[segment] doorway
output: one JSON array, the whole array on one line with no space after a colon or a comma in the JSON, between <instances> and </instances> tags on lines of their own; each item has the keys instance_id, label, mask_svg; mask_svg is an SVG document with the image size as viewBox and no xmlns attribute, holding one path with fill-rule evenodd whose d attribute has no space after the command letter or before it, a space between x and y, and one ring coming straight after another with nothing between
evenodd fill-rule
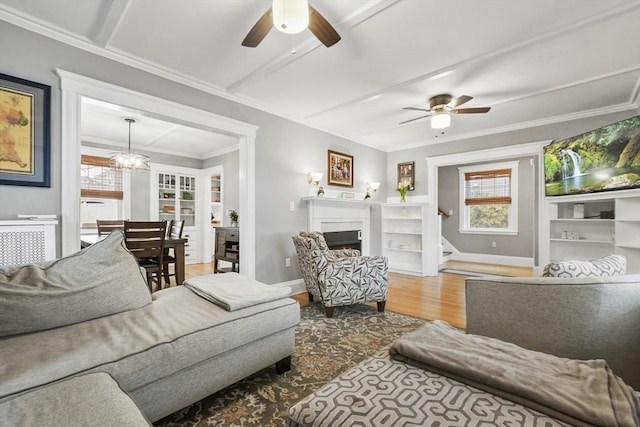
<instances>
[{"instance_id":1,"label":"doorway","mask_svg":"<svg viewBox=\"0 0 640 427\"><path fill-rule=\"evenodd\" d=\"M80 246L80 234L78 225L80 221L80 211L79 207L80 193L79 179L81 130L82 96L87 97L117 105L121 105L198 128L205 129L237 137L239 145L239 210L244 213L240 218L240 226L243 230L241 237L241 256L244 262L243 274L255 278L255 144L256 126L184 105L92 79L62 70L57 70L61 82L62 96L62 149L63 155L61 161L62 178L61 187L61 214L62 255L66 256L77 251Z\"/></svg>"}]
</instances>

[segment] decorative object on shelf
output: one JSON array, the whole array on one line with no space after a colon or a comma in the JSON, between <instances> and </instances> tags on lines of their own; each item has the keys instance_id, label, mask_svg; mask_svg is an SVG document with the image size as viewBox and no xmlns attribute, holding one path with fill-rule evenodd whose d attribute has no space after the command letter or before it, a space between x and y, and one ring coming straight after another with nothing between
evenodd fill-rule
<instances>
[{"instance_id":1,"label":"decorative object on shelf","mask_svg":"<svg viewBox=\"0 0 640 427\"><path fill-rule=\"evenodd\" d=\"M239 217L238 213L234 210L232 210L229 212L229 216L231 223L231 227L237 227L238 225L238 221Z\"/></svg>"},{"instance_id":2,"label":"decorative object on shelf","mask_svg":"<svg viewBox=\"0 0 640 427\"><path fill-rule=\"evenodd\" d=\"M50 187L50 113L51 103L50 99L51 87L38 83L3 74L0 74L0 163L0 185L13 185L43 187Z\"/></svg>"},{"instance_id":3,"label":"decorative object on shelf","mask_svg":"<svg viewBox=\"0 0 640 427\"><path fill-rule=\"evenodd\" d=\"M137 121L132 118L123 118L129 124L128 145L128 152L126 153L122 152L113 154L110 159L111 166L119 170L142 171L150 171L150 158L140 154L135 154L131 152L131 124ZM171 182L174 184L175 180Z\"/></svg>"},{"instance_id":4,"label":"decorative object on shelf","mask_svg":"<svg viewBox=\"0 0 640 427\"><path fill-rule=\"evenodd\" d=\"M183 192L182 195L183 200L193 200L193 197L191 193L189 192Z\"/></svg>"},{"instance_id":5,"label":"decorative object on shelf","mask_svg":"<svg viewBox=\"0 0 640 427\"><path fill-rule=\"evenodd\" d=\"M407 186L409 191L414 191L415 179L414 170L415 162L411 160L411 162L398 163L398 186Z\"/></svg>"},{"instance_id":6,"label":"decorative object on shelf","mask_svg":"<svg viewBox=\"0 0 640 427\"><path fill-rule=\"evenodd\" d=\"M341 198L344 199L354 199L355 197L355 193L351 192L342 192L341 194Z\"/></svg>"},{"instance_id":7,"label":"decorative object on shelf","mask_svg":"<svg viewBox=\"0 0 640 427\"><path fill-rule=\"evenodd\" d=\"M329 185L335 185L349 187L353 187L354 169L354 160L353 156L346 154L328 150L328 160L327 165L328 179L327 181Z\"/></svg>"},{"instance_id":8,"label":"decorative object on shelf","mask_svg":"<svg viewBox=\"0 0 640 427\"><path fill-rule=\"evenodd\" d=\"M317 194L318 197L323 197L325 193L325 192L322 186L321 185L318 189Z\"/></svg>"},{"instance_id":9,"label":"decorative object on shelf","mask_svg":"<svg viewBox=\"0 0 640 427\"><path fill-rule=\"evenodd\" d=\"M373 182L371 183L367 182L366 187L366 191L365 195L364 200L367 200L371 198L371 192L375 193L379 187L380 186L380 182Z\"/></svg>"},{"instance_id":10,"label":"decorative object on shelf","mask_svg":"<svg viewBox=\"0 0 640 427\"><path fill-rule=\"evenodd\" d=\"M577 219L581 219L585 218L584 209L584 204L582 203L575 203L573 206L573 218Z\"/></svg>"},{"instance_id":11,"label":"decorative object on shelf","mask_svg":"<svg viewBox=\"0 0 640 427\"><path fill-rule=\"evenodd\" d=\"M406 195L409 190L409 186L408 185L404 185L401 183L399 183L398 186L397 190L400 195L400 201L402 202L406 202Z\"/></svg>"}]
</instances>

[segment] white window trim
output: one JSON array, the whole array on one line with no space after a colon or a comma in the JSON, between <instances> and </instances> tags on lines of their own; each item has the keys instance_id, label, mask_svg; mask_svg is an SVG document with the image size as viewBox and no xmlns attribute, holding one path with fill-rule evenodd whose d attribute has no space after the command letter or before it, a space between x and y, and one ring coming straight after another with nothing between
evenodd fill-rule
<instances>
[{"instance_id":1,"label":"white window trim","mask_svg":"<svg viewBox=\"0 0 640 427\"><path fill-rule=\"evenodd\" d=\"M458 168L459 172L459 233L464 234L499 235L518 235L518 171L519 161L505 162L467 166ZM470 229L468 225L468 211L465 202L465 173L492 170L497 170L500 169L512 169L511 180L511 198L512 200L509 211L509 229Z\"/></svg>"}]
</instances>

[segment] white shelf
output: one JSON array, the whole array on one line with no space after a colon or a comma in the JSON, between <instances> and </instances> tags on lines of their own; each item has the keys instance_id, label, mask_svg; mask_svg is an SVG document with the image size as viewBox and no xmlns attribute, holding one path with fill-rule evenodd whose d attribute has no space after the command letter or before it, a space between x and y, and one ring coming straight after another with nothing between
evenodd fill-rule
<instances>
[{"instance_id":1,"label":"white shelf","mask_svg":"<svg viewBox=\"0 0 640 427\"><path fill-rule=\"evenodd\" d=\"M609 240L584 239L570 239L554 238L549 239L554 242L571 243L577 243L598 244L606 244L613 245L614 243L613 241Z\"/></svg>"},{"instance_id":2,"label":"white shelf","mask_svg":"<svg viewBox=\"0 0 640 427\"><path fill-rule=\"evenodd\" d=\"M392 248L388 247L384 250L400 252L405 252L422 253L422 250L416 249L412 249L406 248L408 249L400 248Z\"/></svg>"},{"instance_id":3,"label":"white shelf","mask_svg":"<svg viewBox=\"0 0 640 427\"><path fill-rule=\"evenodd\" d=\"M557 222L578 223L613 223L616 221L613 219L591 218L558 218L556 219L551 219L551 222Z\"/></svg>"},{"instance_id":4,"label":"white shelf","mask_svg":"<svg viewBox=\"0 0 640 427\"><path fill-rule=\"evenodd\" d=\"M420 231L406 231L390 230L386 230L385 233L390 234L412 235L415 235L422 236L422 232Z\"/></svg>"}]
</instances>

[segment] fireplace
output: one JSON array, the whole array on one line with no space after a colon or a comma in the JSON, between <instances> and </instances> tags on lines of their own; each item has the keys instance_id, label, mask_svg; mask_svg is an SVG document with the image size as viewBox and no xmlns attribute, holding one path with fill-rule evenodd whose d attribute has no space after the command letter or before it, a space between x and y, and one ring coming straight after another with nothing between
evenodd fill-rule
<instances>
[{"instance_id":1,"label":"fireplace","mask_svg":"<svg viewBox=\"0 0 640 427\"><path fill-rule=\"evenodd\" d=\"M362 252L362 236L360 230L348 230L346 231L324 232L323 235L327 244L330 249L356 249Z\"/></svg>"}]
</instances>

